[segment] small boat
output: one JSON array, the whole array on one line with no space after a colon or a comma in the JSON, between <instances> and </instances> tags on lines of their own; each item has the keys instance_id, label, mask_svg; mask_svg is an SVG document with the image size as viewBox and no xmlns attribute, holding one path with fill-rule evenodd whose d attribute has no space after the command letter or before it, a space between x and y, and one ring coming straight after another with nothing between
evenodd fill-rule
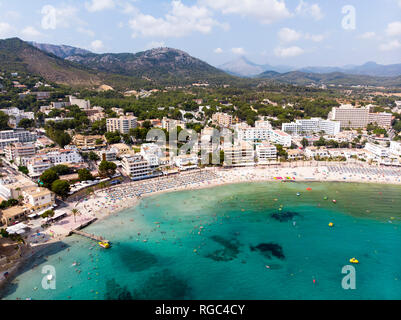
<instances>
[{"instance_id":1,"label":"small boat","mask_svg":"<svg viewBox=\"0 0 401 320\"><path fill-rule=\"evenodd\" d=\"M110 248L110 244L107 242L100 242L98 243L100 247L107 249Z\"/></svg>"},{"instance_id":2,"label":"small boat","mask_svg":"<svg viewBox=\"0 0 401 320\"><path fill-rule=\"evenodd\" d=\"M337 202L336 200L332 200L332 201L335 205Z\"/></svg>"},{"instance_id":3,"label":"small boat","mask_svg":"<svg viewBox=\"0 0 401 320\"><path fill-rule=\"evenodd\" d=\"M334 225L335 224L331 222L327 225L329 225L329 227L333 227Z\"/></svg>"},{"instance_id":4,"label":"small boat","mask_svg":"<svg viewBox=\"0 0 401 320\"><path fill-rule=\"evenodd\" d=\"M298 192L297 195L298 196L302 195Z\"/></svg>"},{"instance_id":5,"label":"small boat","mask_svg":"<svg viewBox=\"0 0 401 320\"><path fill-rule=\"evenodd\" d=\"M349 261L349 262L354 264L358 264L360 262L355 258L351 258Z\"/></svg>"}]
</instances>

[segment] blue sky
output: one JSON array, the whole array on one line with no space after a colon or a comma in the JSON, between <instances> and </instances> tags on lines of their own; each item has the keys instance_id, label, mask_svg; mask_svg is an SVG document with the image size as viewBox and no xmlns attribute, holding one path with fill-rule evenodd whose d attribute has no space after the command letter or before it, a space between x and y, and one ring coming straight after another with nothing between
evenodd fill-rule
<instances>
[{"instance_id":1,"label":"blue sky","mask_svg":"<svg viewBox=\"0 0 401 320\"><path fill-rule=\"evenodd\" d=\"M159 46L166 46L180 49L213 65L219 65L243 55L252 61L262 64L301 66L337 66L375 61L382 64L401 63L401 0L233 0L64 0L60 1L40 0L31 1L21 0L0 0L0 39L17 36L25 40L56 44L64 44L81 47L97 52L136 52Z\"/></svg>"}]
</instances>

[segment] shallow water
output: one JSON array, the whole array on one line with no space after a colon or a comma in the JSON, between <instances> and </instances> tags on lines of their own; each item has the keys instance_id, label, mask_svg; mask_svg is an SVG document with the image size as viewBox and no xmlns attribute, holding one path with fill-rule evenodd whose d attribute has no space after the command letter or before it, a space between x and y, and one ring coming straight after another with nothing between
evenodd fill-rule
<instances>
[{"instance_id":1,"label":"shallow water","mask_svg":"<svg viewBox=\"0 0 401 320\"><path fill-rule=\"evenodd\" d=\"M85 230L100 235L112 241L112 248L108 250L100 249L94 242L77 236L70 237L63 242L45 250L28 265L7 289L4 298L61 299L401 299L401 186L336 183L282 183L278 182L230 185L208 189L163 194L144 199L136 206L89 227ZM361 262L356 266L356 290L343 290L341 284L344 275L340 272L353 256ZM56 267L56 290L42 290L42 268L45 264ZM328 226L329 222L335 223L333 229ZM323 200L326 195L330 200Z\"/></svg>"}]
</instances>

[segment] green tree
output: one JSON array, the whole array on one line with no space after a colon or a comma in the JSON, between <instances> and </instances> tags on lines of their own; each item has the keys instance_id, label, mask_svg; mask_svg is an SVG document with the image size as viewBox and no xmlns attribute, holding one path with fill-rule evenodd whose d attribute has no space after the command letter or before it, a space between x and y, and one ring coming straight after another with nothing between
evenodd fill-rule
<instances>
[{"instance_id":1,"label":"green tree","mask_svg":"<svg viewBox=\"0 0 401 320\"><path fill-rule=\"evenodd\" d=\"M27 167L25 166L20 166L19 165L18 170L24 174L28 175L29 173L29 171Z\"/></svg>"},{"instance_id":2,"label":"green tree","mask_svg":"<svg viewBox=\"0 0 401 320\"><path fill-rule=\"evenodd\" d=\"M116 172L117 166L115 163L106 161L102 161L99 166L99 175L102 177L109 177L113 176Z\"/></svg>"},{"instance_id":3,"label":"green tree","mask_svg":"<svg viewBox=\"0 0 401 320\"><path fill-rule=\"evenodd\" d=\"M95 152L91 151L90 153L89 151L89 160L94 161L99 161L100 159L100 158Z\"/></svg>"},{"instance_id":4,"label":"green tree","mask_svg":"<svg viewBox=\"0 0 401 320\"><path fill-rule=\"evenodd\" d=\"M94 178L90 171L88 169L84 168L79 170L78 171L79 180L82 181L94 180Z\"/></svg>"},{"instance_id":5,"label":"green tree","mask_svg":"<svg viewBox=\"0 0 401 320\"><path fill-rule=\"evenodd\" d=\"M65 165L57 165L50 169L51 170L55 171L58 175L66 175L71 173L71 171L69 167Z\"/></svg>"},{"instance_id":6,"label":"green tree","mask_svg":"<svg viewBox=\"0 0 401 320\"><path fill-rule=\"evenodd\" d=\"M120 143L121 139L120 133L118 132L107 132L105 135L106 139L109 144L113 144Z\"/></svg>"},{"instance_id":7,"label":"green tree","mask_svg":"<svg viewBox=\"0 0 401 320\"><path fill-rule=\"evenodd\" d=\"M301 143L304 149L305 148L309 146L309 141L305 138L303 138L301 142Z\"/></svg>"},{"instance_id":8,"label":"green tree","mask_svg":"<svg viewBox=\"0 0 401 320\"><path fill-rule=\"evenodd\" d=\"M5 130L9 129L8 123L9 119L9 116L3 112L1 110L0 113L0 130Z\"/></svg>"},{"instance_id":9,"label":"green tree","mask_svg":"<svg viewBox=\"0 0 401 320\"><path fill-rule=\"evenodd\" d=\"M46 188L51 189L52 187L53 182L54 182L59 179L59 176L56 171L52 170L53 169L49 169L45 171L44 171L40 177L41 186L45 187Z\"/></svg>"},{"instance_id":10,"label":"green tree","mask_svg":"<svg viewBox=\"0 0 401 320\"><path fill-rule=\"evenodd\" d=\"M35 127L35 121L32 119L28 119L24 118L26 119L21 119L18 125L18 126L22 128L27 129Z\"/></svg>"},{"instance_id":11,"label":"green tree","mask_svg":"<svg viewBox=\"0 0 401 320\"><path fill-rule=\"evenodd\" d=\"M57 180L52 183L51 190L56 194L64 199L65 198L69 195L70 189L70 184L66 181L61 180Z\"/></svg>"},{"instance_id":12,"label":"green tree","mask_svg":"<svg viewBox=\"0 0 401 320\"><path fill-rule=\"evenodd\" d=\"M71 210L72 215L73 213L74 219L75 224L76 222L76 217L79 213L78 209L75 208Z\"/></svg>"}]
</instances>

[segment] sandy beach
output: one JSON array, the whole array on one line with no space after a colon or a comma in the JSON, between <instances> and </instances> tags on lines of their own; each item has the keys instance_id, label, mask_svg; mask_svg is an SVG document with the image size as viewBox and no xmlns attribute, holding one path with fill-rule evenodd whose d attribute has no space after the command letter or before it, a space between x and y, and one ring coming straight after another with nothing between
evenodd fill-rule
<instances>
[{"instance_id":1,"label":"sandy beach","mask_svg":"<svg viewBox=\"0 0 401 320\"><path fill-rule=\"evenodd\" d=\"M263 168L261 167L221 169L217 168L210 168L195 172L183 173L178 175L129 183L98 191L77 203L73 203L65 210L70 214L66 218L56 223L43 232L50 236L49 241L58 241L75 229L93 219L101 220L110 215L135 206L141 198L161 193L214 187L227 184L254 182L267 182L272 181L279 183L289 178L293 181L366 183L401 184L401 169L345 165L341 163L334 163L328 166ZM78 213L75 217L71 214L71 209L77 209Z\"/></svg>"}]
</instances>

